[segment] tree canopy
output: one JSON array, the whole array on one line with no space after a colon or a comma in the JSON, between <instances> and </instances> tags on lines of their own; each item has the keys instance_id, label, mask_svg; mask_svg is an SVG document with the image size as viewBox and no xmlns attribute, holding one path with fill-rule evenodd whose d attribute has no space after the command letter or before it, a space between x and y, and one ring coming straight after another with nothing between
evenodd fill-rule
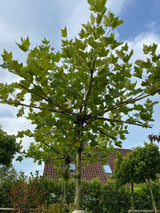
<instances>
[{"instance_id":1,"label":"tree canopy","mask_svg":"<svg viewBox=\"0 0 160 213\"><path fill-rule=\"evenodd\" d=\"M44 39L41 44L32 49L30 47L30 41L28 37L17 44L20 49L27 54L26 62L22 63L17 60L13 59L12 53L5 50L2 56L3 62L1 67L20 77L21 81L8 84L0 83L0 97L1 103L5 103L19 108L18 116L23 116L32 121L36 129L32 132L28 130L18 134L21 138L23 135L34 136L35 142L38 144L37 149L43 151L43 159L47 159L46 147L52 149L57 145L61 149L65 150L71 149L76 162L76 206L80 209L80 192L79 188L80 184L82 155L89 159L105 158L109 146L113 143L117 146L120 146L126 135L128 125L137 125L143 127L150 127L149 121L152 121L153 107L157 102L152 102L148 97L160 92L160 77L159 72L160 64L159 60L160 56L156 54L157 44L143 46L143 50L146 55L146 60L137 60L133 65L130 61L134 51L129 50L128 44L116 40L114 29L124 22L105 8L106 0L88 0L91 12L90 19L86 24L83 24L78 36L73 39L68 39L67 34L67 27L61 30L61 49L56 51L51 47L50 42ZM140 100L144 100L143 104Z\"/></svg>"},{"instance_id":2,"label":"tree canopy","mask_svg":"<svg viewBox=\"0 0 160 213\"><path fill-rule=\"evenodd\" d=\"M10 166L13 159L16 153L20 151L20 146L17 142L16 144L16 137L13 135L9 135L5 132L3 131L1 127L0 128L0 165Z\"/></svg>"},{"instance_id":3,"label":"tree canopy","mask_svg":"<svg viewBox=\"0 0 160 213\"><path fill-rule=\"evenodd\" d=\"M12 166L8 167L3 165L4 166L0 166L0 183L6 179L12 179L16 178L18 174L17 173L14 167Z\"/></svg>"}]
</instances>

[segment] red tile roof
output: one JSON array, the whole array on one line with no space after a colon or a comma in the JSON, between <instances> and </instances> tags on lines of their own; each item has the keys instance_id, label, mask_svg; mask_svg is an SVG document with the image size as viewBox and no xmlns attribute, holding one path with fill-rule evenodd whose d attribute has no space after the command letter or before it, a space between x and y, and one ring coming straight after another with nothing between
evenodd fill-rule
<instances>
[{"instance_id":1,"label":"red tile roof","mask_svg":"<svg viewBox=\"0 0 160 213\"><path fill-rule=\"evenodd\" d=\"M107 181L111 176L111 174L105 174L103 167L100 161L97 162L93 163L94 164L90 163L89 162L89 166L87 168L82 165L81 171L82 173L82 179L89 180L96 179L94 178L99 178L99 179L102 183L106 183ZM124 156L128 155L126 154L132 151L131 149L120 149L116 148L114 153L112 154L107 155L106 161L106 165L108 163L112 171L115 169L115 164L114 162L116 158L116 153L119 152ZM52 160L49 164L45 165L43 175L46 175L50 177L50 178L57 179L59 178L58 175L56 168L54 167L54 163Z\"/></svg>"}]
</instances>

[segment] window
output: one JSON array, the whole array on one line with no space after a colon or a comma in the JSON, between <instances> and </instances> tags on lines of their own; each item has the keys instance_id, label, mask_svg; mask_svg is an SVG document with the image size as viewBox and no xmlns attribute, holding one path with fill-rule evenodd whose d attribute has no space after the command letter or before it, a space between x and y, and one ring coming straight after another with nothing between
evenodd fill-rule
<instances>
[{"instance_id":1,"label":"window","mask_svg":"<svg viewBox=\"0 0 160 213\"><path fill-rule=\"evenodd\" d=\"M103 167L105 174L112 174L112 171L109 164L108 163L105 165L103 165Z\"/></svg>"},{"instance_id":2,"label":"window","mask_svg":"<svg viewBox=\"0 0 160 213\"><path fill-rule=\"evenodd\" d=\"M75 164L73 163L68 164L70 165L70 172L73 173L75 172Z\"/></svg>"}]
</instances>

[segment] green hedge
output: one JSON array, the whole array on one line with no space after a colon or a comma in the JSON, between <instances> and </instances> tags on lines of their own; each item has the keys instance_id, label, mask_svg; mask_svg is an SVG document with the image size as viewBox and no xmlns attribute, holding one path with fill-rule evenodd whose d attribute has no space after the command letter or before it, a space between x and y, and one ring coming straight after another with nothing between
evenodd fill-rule
<instances>
[{"instance_id":1,"label":"green hedge","mask_svg":"<svg viewBox=\"0 0 160 213\"><path fill-rule=\"evenodd\" d=\"M22 175L16 179L6 179L0 182L0 207L13 207L16 199L15 200L11 198L12 195L22 197L24 196L26 200L28 200L28 207L34 208L37 207L37 203L38 201L38 206L42 204L46 204L47 205L57 203L61 203L63 200L63 180L58 180L54 181L48 178L36 176L27 177ZM131 208L130 199L130 189L127 187L117 185L116 182L109 182L106 184L101 184L99 180L95 180L91 181L82 181L82 198L83 198L81 206L88 212L97 213L97 212L104 213L125 213ZM152 204L150 196L149 191L145 184L141 184L136 186L134 195L135 197L135 209L152 209ZM69 204L74 202L75 185L72 179L68 184L69 189L68 192L67 203ZM154 192L158 209L160 209L160 181L151 184ZM24 181L27 183L24 189L25 191L29 191L24 193L21 191L17 193L15 189L15 185L16 186ZM24 195L20 196L20 192ZM11 199L14 200L14 202L11 202ZM34 203L34 198L37 202Z\"/></svg>"},{"instance_id":2,"label":"green hedge","mask_svg":"<svg viewBox=\"0 0 160 213\"><path fill-rule=\"evenodd\" d=\"M138 209L142 209L146 210L149 209L153 209L152 204L150 193L148 187L147 188L146 184L140 184L136 185L136 186L134 190L135 204L135 208ZM160 180L158 180L155 182L150 183L152 184L152 188L155 199L156 205L157 205L157 209L160 209Z\"/></svg>"}]
</instances>

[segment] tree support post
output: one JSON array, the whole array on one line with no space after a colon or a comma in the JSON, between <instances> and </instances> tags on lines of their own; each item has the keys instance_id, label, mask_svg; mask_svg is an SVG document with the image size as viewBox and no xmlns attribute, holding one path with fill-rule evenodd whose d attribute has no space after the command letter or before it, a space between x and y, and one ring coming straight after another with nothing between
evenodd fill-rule
<instances>
[{"instance_id":1,"label":"tree support post","mask_svg":"<svg viewBox=\"0 0 160 213\"><path fill-rule=\"evenodd\" d=\"M76 190L75 195L75 208L78 210L80 210L81 192L81 159L82 149L80 148L78 148L76 156L76 167L75 182L75 186Z\"/></svg>"},{"instance_id":2,"label":"tree support post","mask_svg":"<svg viewBox=\"0 0 160 213\"><path fill-rule=\"evenodd\" d=\"M151 184L149 179L146 179L147 185L148 185L151 196L153 208L154 212L157 213L157 208L154 197Z\"/></svg>"}]
</instances>

